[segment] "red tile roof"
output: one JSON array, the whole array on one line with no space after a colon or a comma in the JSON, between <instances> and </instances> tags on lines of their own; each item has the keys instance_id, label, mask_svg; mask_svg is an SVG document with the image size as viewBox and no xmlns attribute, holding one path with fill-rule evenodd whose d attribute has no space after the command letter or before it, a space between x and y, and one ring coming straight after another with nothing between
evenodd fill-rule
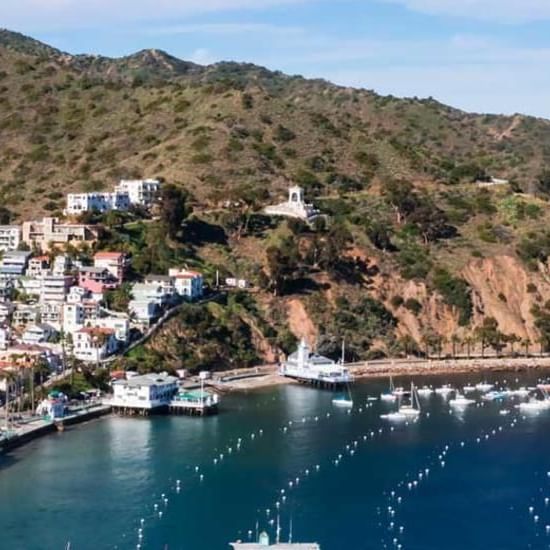
<instances>
[{"instance_id":1,"label":"red tile roof","mask_svg":"<svg viewBox=\"0 0 550 550\"><path fill-rule=\"evenodd\" d=\"M124 256L124 253L120 252L98 252L94 255L94 259L118 259L123 256Z\"/></svg>"}]
</instances>

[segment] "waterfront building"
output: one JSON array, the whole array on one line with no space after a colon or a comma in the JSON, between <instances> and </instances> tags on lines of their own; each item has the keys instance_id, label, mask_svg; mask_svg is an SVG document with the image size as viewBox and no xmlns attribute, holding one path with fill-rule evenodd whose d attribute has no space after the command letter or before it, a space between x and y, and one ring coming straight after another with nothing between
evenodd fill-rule
<instances>
[{"instance_id":1,"label":"waterfront building","mask_svg":"<svg viewBox=\"0 0 550 550\"><path fill-rule=\"evenodd\" d=\"M27 251L16 251L6 251L4 254L0 263L0 279L17 279L23 276L26 270L31 253Z\"/></svg>"},{"instance_id":2,"label":"waterfront building","mask_svg":"<svg viewBox=\"0 0 550 550\"><path fill-rule=\"evenodd\" d=\"M304 339L302 339L296 351L290 355L280 368L281 375L306 382L323 385L330 386L349 383L353 381L353 377L345 366L337 363L331 359L320 355L312 351Z\"/></svg>"},{"instance_id":3,"label":"waterfront building","mask_svg":"<svg viewBox=\"0 0 550 550\"><path fill-rule=\"evenodd\" d=\"M311 204L306 202L305 201L302 187L294 186L288 189L288 201L275 205L264 207L264 213L271 216L280 216L300 219L307 222L311 222L316 218L320 216L322 213Z\"/></svg>"},{"instance_id":4,"label":"waterfront building","mask_svg":"<svg viewBox=\"0 0 550 550\"><path fill-rule=\"evenodd\" d=\"M120 193L125 193L128 195L130 204L148 207L152 206L159 194L161 185L160 181L153 179L147 179L143 180L121 180L115 188L115 192Z\"/></svg>"},{"instance_id":5,"label":"waterfront building","mask_svg":"<svg viewBox=\"0 0 550 550\"><path fill-rule=\"evenodd\" d=\"M18 225L0 225L0 251L7 251L16 250L19 246L21 239L21 227Z\"/></svg>"},{"instance_id":6,"label":"waterfront building","mask_svg":"<svg viewBox=\"0 0 550 550\"><path fill-rule=\"evenodd\" d=\"M150 411L160 408L168 407L178 390L178 379L165 373L153 373L140 376L134 376L129 379L123 380L117 380L113 382L113 397L110 403L115 409L131 409L139 411Z\"/></svg>"},{"instance_id":7,"label":"waterfront building","mask_svg":"<svg viewBox=\"0 0 550 550\"><path fill-rule=\"evenodd\" d=\"M67 200L65 214L72 215L77 215L86 212L95 212L102 213L113 210L125 211L129 209L130 205L130 198L127 192L116 191L114 192L101 192L79 193L71 193L67 195Z\"/></svg>"},{"instance_id":8,"label":"waterfront building","mask_svg":"<svg viewBox=\"0 0 550 550\"><path fill-rule=\"evenodd\" d=\"M94 226L79 224L60 223L59 219L54 217L44 217L42 221L28 221L23 223L22 228L22 240L30 247L46 252L53 246L59 246L70 244L74 246L78 246L85 243L92 244L97 240L98 234L98 229Z\"/></svg>"},{"instance_id":9,"label":"waterfront building","mask_svg":"<svg viewBox=\"0 0 550 550\"><path fill-rule=\"evenodd\" d=\"M128 268L129 262L127 256L121 252L97 252L94 256L94 267L99 268L107 269L119 282L123 282L126 269Z\"/></svg>"},{"instance_id":10,"label":"waterfront building","mask_svg":"<svg viewBox=\"0 0 550 550\"><path fill-rule=\"evenodd\" d=\"M115 331L109 328L89 327L84 327L73 333L73 352L75 357L80 360L87 362L98 362L116 351L118 344L115 335Z\"/></svg>"},{"instance_id":11,"label":"waterfront building","mask_svg":"<svg viewBox=\"0 0 550 550\"><path fill-rule=\"evenodd\" d=\"M40 402L35 413L39 416L45 416L52 420L64 417L67 401L67 397L61 392L53 391L48 394L48 397Z\"/></svg>"}]
</instances>

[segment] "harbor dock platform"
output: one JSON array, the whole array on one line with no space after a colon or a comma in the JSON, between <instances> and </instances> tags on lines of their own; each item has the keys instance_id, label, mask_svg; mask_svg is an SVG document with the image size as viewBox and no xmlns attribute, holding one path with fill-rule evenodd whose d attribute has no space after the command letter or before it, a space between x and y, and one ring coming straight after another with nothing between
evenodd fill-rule
<instances>
[{"instance_id":1,"label":"harbor dock platform","mask_svg":"<svg viewBox=\"0 0 550 550\"><path fill-rule=\"evenodd\" d=\"M34 417L13 423L13 428L7 432L4 431L0 437L0 453L4 453L21 446L44 435L58 431L63 431L65 427L89 421L111 413L111 407L100 404L95 404L71 410L62 418L51 419L46 417Z\"/></svg>"}]
</instances>

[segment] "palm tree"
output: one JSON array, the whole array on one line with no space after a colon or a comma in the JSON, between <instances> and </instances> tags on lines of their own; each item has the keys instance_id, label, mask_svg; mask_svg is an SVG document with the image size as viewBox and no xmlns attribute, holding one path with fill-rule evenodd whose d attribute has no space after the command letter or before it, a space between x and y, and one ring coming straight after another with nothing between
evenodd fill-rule
<instances>
[{"instance_id":1,"label":"palm tree","mask_svg":"<svg viewBox=\"0 0 550 550\"><path fill-rule=\"evenodd\" d=\"M452 346L452 357L455 358L456 358L456 348L457 344L461 344L461 339L455 334L453 334L450 339Z\"/></svg>"},{"instance_id":2,"label":"palm tree","mask_svg":"<svg viewBox=\"0 0 550 550\"><path fill-rule=\"evenodd\" d=\"M475 343L475 339L471 336L467 336L464 341L466 345L467 351L467 356L469 360L471 357L471 345Z\"/></svg>"},{"instance_id":3,"label":"palm tree","mask_svg":"<svg viewBox=\"0 0 550 550\"><path fill-rule=\"evenodd\" d=\"M530 345L531 343L529 338L526 338L521 341L521 345L522 345L524 349L524 353L525 357L528 357L529 355L529 351Z\"/></svg>"}]
</instances>

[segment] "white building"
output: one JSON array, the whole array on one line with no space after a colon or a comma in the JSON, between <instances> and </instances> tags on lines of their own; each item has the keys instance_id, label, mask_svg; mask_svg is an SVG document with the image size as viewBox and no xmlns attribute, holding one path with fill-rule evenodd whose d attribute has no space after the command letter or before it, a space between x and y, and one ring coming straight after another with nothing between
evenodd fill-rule
<instances>
[{"instance_id":1,"label":"white building","mask_svg":"<svg viewBox=\"0 0 550 550\"><path fill-rule=\"evenodd\" d=\"M159 316L159 305L155 301L147 300L131 300L129 303L129 311L136 321L141 323L148 324L150 323Z\"/></svg>"},{"instance_id":2,"label":"white building","mask_svg":"<svg viewBox=\"0 0 550 550\"><path fill-rule=\"evenodd\" d=\"M40 319L42 323L47 323L53 325L57 329L61 329L62 318L62 314L63 302L55 301L56 302L48 301L40 304Z\"/></svg>"},{"instance_id":3,"label":"white building","mask_svg":"<svg viewBox=\"0 0 550 550\"><path fill-rule=\"evenodd\" d=\"M74 281L72 277L63 275L47 275L42 278L42 286L40 296L40 303L51 302L64 302L68 293L69 289Z\"/></svg>"},{"instance_id":4,"label":"white building","mask_svg":"<svg viewBox=\"0 0 550 550\"><path fill-rule=\"evenodd\" d=\"M329 358L313 353L307 343L302 339L296 352L292 353L281 366L280 371L281 375L309 382L318 382L326 384L345 384L353 381L353 377L345 366L338 364Z\"/></svg>"},{"instance_id":5,"label":"white building","mask_svg":"<svg viewBox=\"0 0 550 550\"><path fill-rule=\"evenodd\" d=\"M3 256L0 265L0 279L16 279L23 276L26 270L31 253L26 251L6 251Z\"/></svg>"},{"instance_id":6,"label":"white building","mask_svg":"<svg viewBox=\"0 0 550 550\"><path fill-rule=\"evenodd\" d=\"M87 362L96 362L101 360L115 352L118 346L114 330L105 328L84 327L73 334L73 352L75 357L80 360Z\"/></svg>"},{"instance_id":7,"label":"white building","mask_svg":"<svg viewBox=\"0 0 550 550\"><path fill-rule=\"evenodd\" d=\"M25 276L17 279L17 284L16 288L26 294L32 296L39 297L41 293L42 287L42 277L33 277Z\"/></svg>"},{"instance_id":8,"label":"white building","mask_svg":"<svg viewBox=\"0 0 550 550\"><path fill-rule=\"evenodd\" d=\"M268 215L295 218L310 222L321 215L320 211L315 208L312 204L305 202L302 188L297 186L289 188L287 201L278 205L268 206L264 208L264 213Z\"/></svg>"},{"instance_id":9,"label":"white building","mask_svg":"<svg viewBox=\"0 0 550 550\"><path fill-rule=\"evenodd\" d=\"M86 321L84 306L79 303L65 303L62 307L62 327L65 334L72 334L84 327L85 319Z\"/></svg>"},{"instance_id":10,"label":"white building","mask_svg":"<svg viewBox=\"0 0 550 550\"><path fill-rule=\"evenodd\" d=\"M82 303L86 299L91 298L91 292L84 288L74 285L76 286L71 286L67 295L66 301L69 303Z\"/></svg>"},{"instance_id":11,"label":"white building","mask_svg":"<svg viewBox=\"0 0 550 550\"><path fill-rule=\"evenodd\" d=\"M62 276L67 274L71 271L72 263L68 255L62 254L58 254L55 258L53 263L52 270L52 275L57 276Z\"/></svg>"},{"instance_id":12,"label":"white building","mask_svg":"<svg viewBox=\"0 0 550 550\"><path fill-rule=\"evenodd\" d=\"M0 225L0 251L8 251L17 249L21 241L21 227L17 225Z\"/></svg>"},{"instance_id":13,"label":"white building","mask_svg":"<svg viewBox=\"0 0 550 550\"><path fill-rule=\"evenodd\" d=\"M178 379L165 373L157 374L154 373L141 376L135 376L126 380L118 380L113 383L113 399L109 402L114 407L143 409L150 410L167 406L178 391Z\"/></svg>"},{"instance_id":14,"label":"white building","mask_svg":"<svg viewBox=\"0 0 550 550\"><path fill-rule=\"evenodd\" d=\"M12 314L15 308L14 304L10 302L0 302L0 323L5 323L8 321Z\"/></svg>"},{"instance_id":15,"label":"white building","mask_svg":"<svg viewBox=\"0 0 550 550\"><path fill-rule=\"evenodd\" d=\"M37 324L28 326L25 330L21 338L21 343L28 345L33 345L43 343L48 341L55 336L56 330L51 326L42 322L41 324Z\"/></svg>"},{"instance_id":16,"label":"white building","mask_svg":"<svg viewBox=\"0 0 550 550\"><path fill-rule=\"evenodd\" d=\"M162 284L144 283L135 283L132 288L132 296L134 300L141 301L149 301L155 303L159 306L163 306L170 303L173 299L173 287Z\"/></svg>"},{"instance_id":17,"label":"white building","mask_svg":"<svg viewBox=\"0 0 550 550\"><path fill-rule=\"evenodd\" d=\"M24 326L29 324L33 324L38 322L40 318L40 306L36 305L32 305L17 303L15 308L12 314L13 324L17 326Z\"/></svg>"},{"instance_id":18,"label":"white building","mask_svg":"<svg viewBox=\"0 0 550 550\"><path fill-rule=\"evenodd\" d=\"M130 204L148 207L154 203L159 194L161 185L160 181L152 179L147 179L145 180L121 180L119 184L115 187L115 192L122 193L126 193L129 197Z\"/></svg>"},{"instance_id":19,"label":"white building","mask_svg":"<svg viewBox=\"0 0 550 550\"><path fill-rule=\"evenodd\" d=\"M11 337L11 330L9 326L0 326L0 349L5 351L8 347L10 343Z\"/></svg>"},{"instance_id":20,"label":"white building","mask_svg":"<svg viewBox=\"0 0 550 550\"><path fill-rule=\"evenodd\" d=\"M85 212L93 211L103 213L112 210L120 210L124 211L129 209L130 205L130 198L128 192L122 192L117 191L113 192L72 193L67 195L67 201L65 213L69 215L76 215Z\"/></svg>"},{"instance_id":21,"label":"white building","mask_svg":"<svg viewBox=\"0 0 550 550\"><path fill-rule=\"evenodd\" d=\"M31 277L41 277L49 273L50 265L48 256L43 255L30 258L28 264L26 272L26 276Z\"/></svg>"},{"instance_id":22,"label":"white building","mask_svg":"<svg viewBox=\"0 0 550 550\"><path fill-rule=\"evenodd\" d=\"M183 269L170 269L168 274L174 278L174 284L176 292L178 295L192 301L200 298L203 294L203 289L204 283L202 274L197 272L190 271Z\"/></svg>"}]
</instances>

